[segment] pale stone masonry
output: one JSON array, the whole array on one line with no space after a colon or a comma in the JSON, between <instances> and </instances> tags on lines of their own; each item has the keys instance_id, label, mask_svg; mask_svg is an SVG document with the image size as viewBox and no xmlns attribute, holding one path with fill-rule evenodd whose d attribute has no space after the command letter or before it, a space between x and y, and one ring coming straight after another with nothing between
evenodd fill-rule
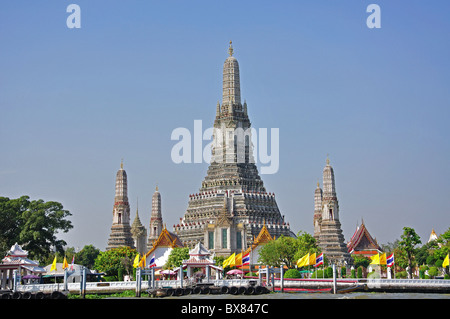
<instances>
[{"instance_id":1,"label":"pale stone masonry","mask_svg":"<svg viewBox=\"0 0 450 319\"><path fill-rule=\"evenodd\" d=\"M315 193L314 228L314 237L318 240L318 244L325 256L332 263L343 266L352 264L353 260L347 250L339 219L339 205L336 192L334 175L334 171L327 157L327 163L323 171L323 193L318 184Z\"/></svg>"},{"instance_id":2,"label":"pale stone masonry","mask_svg":"<svg viewBox=\"0 0 450 319\"><path fill-rule=\"evenodd\" d=\"M163 228L162 209L161 204L161 195L157 186L155 191L152 197L152 207L150 221L149 230L148 245L147 249L150 250L153 248L153 243L158 239L161 232Z\"/></svg>"},{"instance_id":3,"label":"pale stone masonry","mask_svg":"<svg viewBox=\"0 0 450 319\"><path fill-rule=\"evenodd\" d=\"M241 104L241 96L238 60L233 56L233 49L230 41L229 57L225 60L223 68L223 88L222 105L217 104L214 125L213 142L211 162L198 193L190 195L186 212L174 229L185 246L192 248L200 242L208 249L217 254L227 256L235 252L241 252L249 247L254 237L258 236L264 223L272 236L295 236L281 214L279 210L273 193L267 193L254 161L250 130L251 125L247 112L247 103ZM244 134L237 137L236 129L240 129Z\"/></svg>"},{"instance_id":4,"label":"pale stone masonry","mask_svg":"<svg viewBox=\"0 0 450 319\"><path fill-rule=\"evenodd\" d=\"M115 196L113 210L113 221L110 236L108 241L107 250L124 246L134 248L134 241L132 237L130 223L130 208L127 193L127 176L126 172L123 168L123 163L122 161L121 166L116 175Z\"/></svg>"}]
</instances>

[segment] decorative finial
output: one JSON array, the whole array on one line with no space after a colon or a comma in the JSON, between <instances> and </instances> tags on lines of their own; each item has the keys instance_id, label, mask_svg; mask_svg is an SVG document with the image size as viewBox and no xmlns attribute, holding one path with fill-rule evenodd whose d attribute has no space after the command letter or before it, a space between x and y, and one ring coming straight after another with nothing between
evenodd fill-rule
<instances>
[{"instance_id":1,"label":"decorative finial","mask_svg":"<svg viewBox=\"0 0 450 319\"><path fill-rule=\"evenodd\" d=\"M121 160L121 169L123 169L123 157Z\"/></svg>"},{"instance_id":2,"label":"decorative finial","mask_svg":"<svg viewBox=\"0 0 450 319\"><path fill-rule=\"evenodd\" d=\"M228 51L230 57L231 56L233 55L233 51L232 42L230 39L230 42L228 43L230 43Z\"/></svg>"},{"instance_id":3,"label":"decorative finial","mask_svg":"<svg viewBox=\"0 0 450 319\"><path fill-rule=\"evenodd\" d=\"M329 155L330 154L327 154L327 158L326 163L328 166L330 164Z\"/></svg>"},{"instance_id":4,"label":"decorative finial","mask_svg":"<svg viewBox=\"0 0 450 319\"><path fill-rule=\"evenodd\" d=\"M320 184L318 180L317 183L317 187L320 188Z\"/></svg>"}]
</instances>

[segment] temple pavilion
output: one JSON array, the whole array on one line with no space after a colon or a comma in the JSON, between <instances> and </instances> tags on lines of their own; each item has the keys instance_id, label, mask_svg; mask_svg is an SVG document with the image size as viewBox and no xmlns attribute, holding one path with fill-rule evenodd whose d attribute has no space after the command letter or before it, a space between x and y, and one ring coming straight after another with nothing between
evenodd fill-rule
<instances>
[{"instance_id":1,"label":"temple pavilion","mask_svg":"<svg viewBox=\"0 0 450 319\"><path fill-rule=\"evenodd\" d=\"M35 261L28 259L28 251L23 250L21 246L15 243L7 253L0 263L0 289L12 289L13 283L13 274L14 270L17 270L19 275L23 278L27 276L39 276L47 271L44 268L40 267L38 263Z\"/></svg>"},{"instance_id":2,"label":"temple pavilion","mask_svg":"<svg viewBox=\"0 0 450 319\"><path fill-rule=\"evenodd\" d=\"M362 220L362 225L358 226L350 241L347 244L348 252L353 255L358 255L366 257L370 257L371 256L382 252L382 248L378 244L376 240L371 236L364 223Z\"/></svg>"}]
</instances>

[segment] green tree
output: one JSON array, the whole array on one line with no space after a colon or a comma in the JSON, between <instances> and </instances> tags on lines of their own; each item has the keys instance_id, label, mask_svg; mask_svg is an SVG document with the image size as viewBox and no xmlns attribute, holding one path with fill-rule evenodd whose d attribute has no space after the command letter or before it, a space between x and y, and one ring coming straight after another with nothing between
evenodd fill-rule
<instances>
[{"instance_id":1,"label":"green tree","mask_svg":"<svg viewBox=\"0 0 450 319\"><path fill-rule=\"evenodd\" d=\"M361 266L365 268L367 268L371 261L370 258L363 256L356 255L352 255L353 260L354 260L353 264L355 268L357 268Z\"/></svg>"},{"instance_id":2,"label":"green tree","mask_svg":"<svg viewBox=\"0 0 450 319\"><path fill-rule=\"evenodd\" d=\"M80 264L90 269L93 269L95 264L96 257L100 254L100 250L96 248L92 245L85 245L75 256L75 263Z\"/></svg>"},{"instance_id":3,"label":"green tree","mask_svg":"<svg viewBox=\"0 0 450 319\"><path fill-rule=\"evenodd\" d=\"M297 251L294 256L294 258L296 261L302 257L307 254L320 253L320 249L318 248L316 239L313 236L306 232L300 231L297 235L297 247L298 247Z\"/></svg>"},{"instance_id":4,"label":"green tree","mask_svg":"<svg viewBox=\"0 0 450 319\"><path fill-rule=\"evenodd\" d=\"M44 202L42 199L30 201L28 196L23 196L17 199L11 199L4 197L0 197L0 249L3 254L16 242L20 244L22 248L28 251L30 259L45 260L51 253L54 248L59 254L64 254L64 247L66 244L65 240L58 239L56 235L60 232L66 233L73 228L72 223L65 218L72 216L70 212L63 209L63 204L53 201Z\"/></svg>"},{"instance_id":5,"label":"green tree","mask_svg":"<svg viewBox=\"0 0 450 319\"><path fill-rule=\"evenodd\" d=\"M288 268L292 268L296 265L296 260L294 257L298 249L298 242L295 238L289 237L281 236L275 240L270 241L261 248L259 252L259 257L258 261L263 264L276 267L280 267L283 262Z\"/></svg>"},{"instance_id":6,"label":"green tree","mask_svg":"<svg viewBox=\"0 0 450 319\"><path fill-rule=\"evenodd\" d=\"M121 267L127 275L132 275L133 263L135 257L137 253L136 249L132 249L129 247L120 247L108 250L104 252L100 252L94 262L94 267L97 271L101 272L105 272L107 276L118 276L119 270Z\"/></svg>"},{"instance_id":7,"label":"green tree","mask_svg":"<svg viewBox=\"0 0 450 319\"><path fill-rule=\"evenodd\" d=\"M407 257L408 267L409 267L408 272L408 277L411 278L411 274L412 270L414 256L416 251L416 246L421 243L420 237L418 236L413 228L405 227L403 228L404 232L401 236L401 240L399 243L399 248L405 252Z\"/></svg>"},{"instance_id":8,"label":"green tree","mask_svg":"<svg viewBox=\"0 0 450 319\"><path fill-rule=\"evenodd\" d=\"M166 269L171 269L176 268L182 265L182 261L185 260L189 259L189 248L187 247L175 247L170 253L170 254L166 263L163 268Z\"/></svg>"}]
</instances>

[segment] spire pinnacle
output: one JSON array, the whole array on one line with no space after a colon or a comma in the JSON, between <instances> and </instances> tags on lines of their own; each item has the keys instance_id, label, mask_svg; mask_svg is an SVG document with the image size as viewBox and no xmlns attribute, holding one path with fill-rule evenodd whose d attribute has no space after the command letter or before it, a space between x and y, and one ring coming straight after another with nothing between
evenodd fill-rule
<instances>
[{"instance_id":1,"label":"spire pinnacle","mask_svg":"<svg viewBox=\"0 0 450 319\"><path fill-rule=\"evenodd\" d=\"M123 169L123 157L121 160L121 169Z\"/></svg>"},{"instance_id":2,"label":"spire pinnacle","mask_svg":"<svg viewBox=\"0 0 450 319\"><path fill-rule=\"evenodd\" d=\"M329 155L330 154L327 154L327 158L326 163L328 166L330 164Z\"/></svg>"},{"instance_id":3,"label":"spire pinnacle","mask_svg":"<svg viewBox=\"0 0 450 319\"><path fill-rule=\"evenodd\" d=\"M159 191L158 184L156 184L156 186L155 191Z\"/></svg>"},{"instance_id":4,"label":"spire pinnacle","mask_svg":"<svg viewBox=\"0 0 450 319\"><path fill-rule=\"evenodd\" d=\"M233 55L233 51L232 42L230 39L229 45L230 43L228 51L230 57L231 56Z\"/></svg>"}]
</instances>

